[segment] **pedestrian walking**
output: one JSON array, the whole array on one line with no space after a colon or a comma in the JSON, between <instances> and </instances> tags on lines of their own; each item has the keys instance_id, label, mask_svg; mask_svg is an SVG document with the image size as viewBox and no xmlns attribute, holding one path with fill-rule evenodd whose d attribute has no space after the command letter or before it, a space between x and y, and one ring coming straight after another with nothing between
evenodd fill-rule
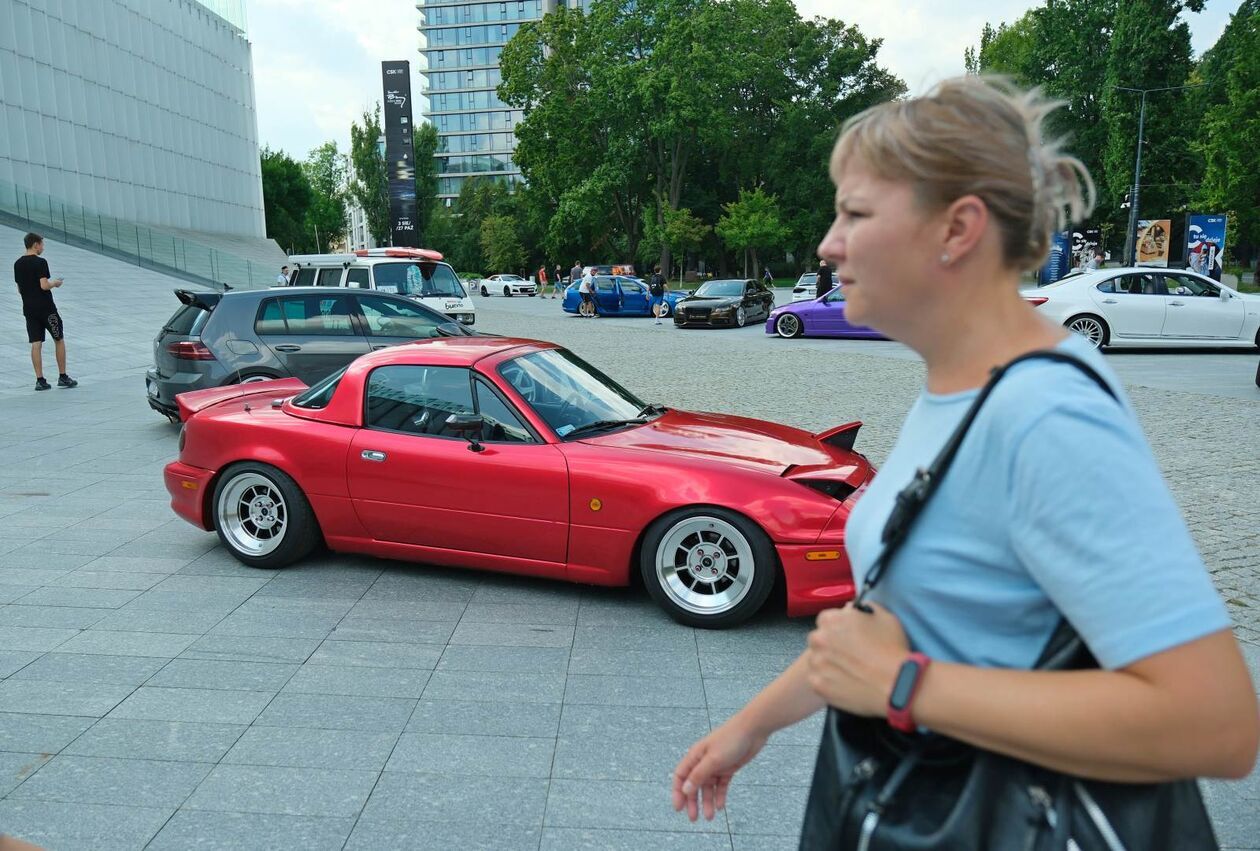
<instances>
[{"instance_id":1,"label":"pedestrian walking","mask_svg":"<svg viewBox=\"0 0 1260 851\"><path fill-rule=\"evenodd\" d=\"M843 538L862 603L823 611L800 658L742 709L690 749L674 771L673 807L710 818L724 806L732 777L757 754L772 733L826 708L828 713L801 837L801 848L1069 848L1068 829L1084 848L1216 848L1193 776L1245 777L1255 764L1260 728L1256 696L1230 621L1113 369L1086 341L1042 317L1020 294L1021 274L1045 261L1053 232L1089 215L1094 187L1082 163L1043 141L1043 124L1054 105L999 80L973 76L943 82L925 96L878 105L849 120L831 156L837 215L817 251L845 282L846 321L876 328L924 357L927 380L885 462L849 515Z\"/></svg>"},{"instance_id":2,"label":"pedestrian walking","mask_svg":"<svg viewBox=\"0 0 1260 851\"><path fill-rule=\"evenodd\" d=\"M284 286L288 284L289 270L289 266L283 265L276 279L276 286Z\"/></svg>"},{"instance_id":3,"label":"pedestrian walking","mask_svg":"<svg viewBox=\"0 0 1260 851\"><path fill-rule=\"evenodd\" d=\"M559 290L558 294L563 298L565 289L562 271L560 264L556 263L553 269L554 286Z\"/></svg>"},{"instance_id":4,"label":"pedestrian walking","mask_svg":"<svg viewBox=\"0 0 1260 851\"><path fill-rule=\"evenodd\" d=\"M580 278L579 291L582 301L579 309L580 315L586 318L593 318L598 315L596 310L593 296L594 294L594 281L593 274L589 271L581 273L579 268Z\"/></svg>"},{"instance_id":5,"label":"pedestrian walking","mask_svg":"<svg viewBox=\"0 0 1260 851\"><path fill-rule=\"evenodd\" d=\"M651 306L655 319L655 324L662 324L662 316L666 306L665 298L668 288L667 283L662 273L661 267L657 264L649 283L649 289L651 297Z\"/></svg>"},{"instance_id":6,"label":"pedestrian walking","mask_svg":"<svg viewBox=\"0 0 1260 851\"><path fill-rule=\"evenodd\" d=\"M773 281L774 281L772 274L768 266L764 268L762 279L764 284L767 288L772 290L774 285Z\"/></svg>"},{"instance_id":7,"label":"pedestrian walking","mask_svg":"<svg viewBox=\"0 0 1260 851\"><path fill-rule=\"evenodd\" d=\"M820 260L816 280L816 298L820 298L833 288L833 284L832 269L825 260Z\"/></svg>"},{"instance_id":8,"label":"pedestrian walking","mask_svg":"<svg viewBox=\"0 0 1260 851\"><path fill-rule=\"evenodd\" d=\"M540 298L545 298L548 285L548 278L545 263L539 267L537 272L538 284L538 294ZM555 298L553 290L551 298Z\"/></svg>"},{"instance_id":9,"label":"pedestrian walking","mask_svg":"<svg viewBox=\"0 0 1260 851\"><path fill-rule=\"evenodd\" d=\"M32 232L24 236L25 253L14 263L14 279L20 293L31 351L31 359L36 379L35 390L40 391L52 389L43 374L42 346L47 336L51 336L55 345L55 357L59 372L57 386L61 388L73 388L79 383L67 374L64 324L53 299L52 290L61 287L64 282L64 278L52 278L47 261L42 256L44 249L44 237Z\"/></svg>"}]
</instances>

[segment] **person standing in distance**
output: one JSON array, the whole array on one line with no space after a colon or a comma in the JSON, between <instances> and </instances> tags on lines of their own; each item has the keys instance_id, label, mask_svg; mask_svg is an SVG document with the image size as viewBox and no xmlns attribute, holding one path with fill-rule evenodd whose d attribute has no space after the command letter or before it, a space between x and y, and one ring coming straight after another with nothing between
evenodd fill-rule
<instances>
[{"instance_id":1,"label":"person standing in distance","mask_svg":"<svg viewBox=\"0 0 1260 851\"><path fill-rule=\"evenodd\" d=\"M538 288L537 293L540 298L545 298L547 288L549 283L545 264L542 264L537 271ZM554 298L554 289L551 297Z\"/></svg>"},{"instance_id":2,"label":"person standing in distance","mask_svg":"<svg viewBox=\"0 0 1260 851\"><path fill-rule=\"evenodd\" d=\"M33 232L24 236L25 254L14 263L14 278L21 296L31 350L31 358L36 378L35 391L52 389L42 374L42 346L47 334L55 341L55 355L59 371L58 386L62 388L73 388L79 383L66 374L66 354L63 336L64 326L50 291L63 285L63 278L51 279L48 263L42 256L44 245L43 237Z\"/></svg>"},{"instance_id":3,"label":"person standing in distance","mask_svg":"<svg viewBox=\"0 0 1260 851\"><path fill-rule=\"evenodd\" d=\"M662 324L662 312L665 307L665 297L667 286L659 264L655 268L649 284L652 311L655 317L655 324Z\"/></svg>"},{"instance_id":4,"label":"person standing in distance","mask_svg":"<svg viewBox=\"0 0 1260 851\"><path fill-rule=\"evenodd\" d=\"M594 278L591 272L580 273L579 269L580 276L579 292L581 296L582 302L579 308L580 315L587 318L593 318L598 315L595 309L595 305L593 297L594 289Z\"/></svg>"},{"instance_id":5,"label":"person standing in distance","mask_svg":"<svg viewBox=\"0 0 1260 851\"><path fill-rule=\"evenodd\" d=\"M832 270L825 260L820 260L816 281L816 298L820 298L833 288Z\"/></svg>"},{"instance_id":6,"label":"person standing in distance","mask_svg":"<svg viewBox=\"0 0 1260 851\"><path fill-rule=\"evenodd\" d=\"M277 276L275 284L278 286L285 286L288 284L289 268L287 265L283 265L280 272Z\"/></svg>"},{"instance_id":7,"label":"person standing in distance","mask_svg":"<svg viewBox=\"0 0 1260 851\"><path fill-rule=\"evenodd\" d=\"M561 267L559 263L556 263L552 271L553 275L553 285L556 291L556 294L563 298L563 293L564 289L563 284L563 276Z\"/></svg>"}]
</instances>

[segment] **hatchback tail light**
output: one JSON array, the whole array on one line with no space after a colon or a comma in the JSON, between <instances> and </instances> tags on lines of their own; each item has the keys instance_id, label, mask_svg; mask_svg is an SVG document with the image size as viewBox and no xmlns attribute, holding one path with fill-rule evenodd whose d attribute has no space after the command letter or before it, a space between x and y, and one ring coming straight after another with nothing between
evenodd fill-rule
<instances>
[{"instance_id":1,"label":"hatchback tail light","mask_svg":"<svg viewBox=\"0 0 1260 851\"><path fill-rule=\"evenodd\" d=\"M1048 297L1043 297L1040 296L1036 297L1026 297L1025 301L1028 301L1031 305L1035 307L1045 303L1049 300Z\"/></svg>"},{"instance_id":2,"label":"hatchback tail light","mask_svg":"<svg viewBox=\"0 0 1260 851\"><path fill-rule=\"evenodd\" d=\"M214 354L200 341L181 341L168 344L166 349L169 354L178 359L200 361L216 361Z\"/></svg>"}]
</instances>

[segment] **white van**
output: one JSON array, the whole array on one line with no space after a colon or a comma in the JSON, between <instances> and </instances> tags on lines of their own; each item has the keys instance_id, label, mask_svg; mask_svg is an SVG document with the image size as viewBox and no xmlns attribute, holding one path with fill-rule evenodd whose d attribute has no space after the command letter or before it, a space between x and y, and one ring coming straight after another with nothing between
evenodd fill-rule
<instances>
[{"instance_id":1,"label":"white van","mask_svg":"<svg viewBox=\"0 0 1260 851\"><path fill-rule=\"evenodd\" d=\"M375 248L340 254L291 255L288 259L290 269L288 286L320 286L370 289L409 296L467 325L475 324L476 309L465 288L450 265L443 261L443 255L434 250L403 248Z\"/></svg>"}]
</instances>

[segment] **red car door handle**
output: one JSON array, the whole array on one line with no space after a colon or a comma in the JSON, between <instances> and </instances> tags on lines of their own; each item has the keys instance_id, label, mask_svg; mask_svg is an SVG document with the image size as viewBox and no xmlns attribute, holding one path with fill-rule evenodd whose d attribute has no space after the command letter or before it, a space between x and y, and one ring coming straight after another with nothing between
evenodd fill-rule
<instances>
[{"instance_id":1,"label":"red car door handle","mask_svg":"<svg viewBox=\"0 0 1260 851\"><path fill-rule=\"evenodd\" d=\"M369 461L382 462L386 460L387 456L385 452L374 450L362 450L361 455L362 459Z\"/></svg>"}]
</instances>

